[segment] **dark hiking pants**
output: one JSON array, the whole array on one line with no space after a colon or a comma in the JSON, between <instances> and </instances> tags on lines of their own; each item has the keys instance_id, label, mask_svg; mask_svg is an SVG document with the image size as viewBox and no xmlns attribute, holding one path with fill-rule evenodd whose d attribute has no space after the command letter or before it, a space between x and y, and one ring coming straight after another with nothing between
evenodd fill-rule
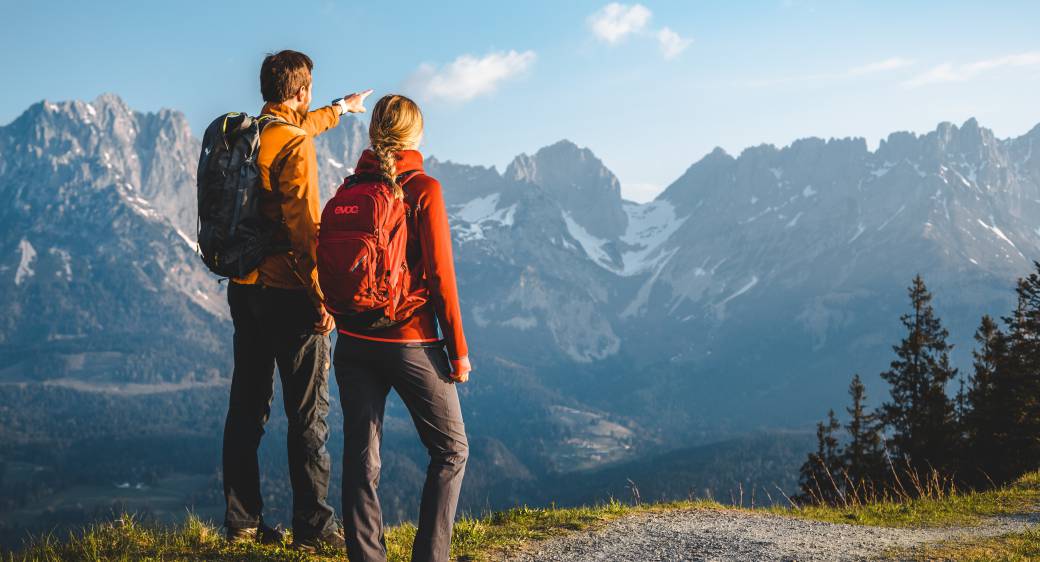
<instances>
[{"instance_id":1,"label":"dark hiking pants","mask_svg":"<svg viewBox=\"0 0 1040 562\"><path fill-rule=\"evenodd\" d=\"M429 453L430 461L422 494L417 534L414 542L412 561L447 561L456 509L468 453L468 446L456 386L447 378L451 368L443 344L403 344L365 341L341 335L337 343L334 359L344 418L343 513L348 556L352 562L385 561L386 555L381 509L377 493L381 464L379 451L386 398L391 388L396 390L409 411L420 438Z\"/></svg>"},{"instance_id":2,"label":"dark hiking pants","mask_svg":"<svg viewBox=\"0 0 1040 562\"><path fill-rule=\"evenodd\" d=\"M234 326L234 367L223 444L223 469L226 506L225 525L232 528L255 527L260 523L262 504L257 449L270 413L276 364L281 380L284 407L288 421L287 447L290 482L293 494L293 528L295 536L305 538L320 536L334 529L334 513L327 500L331 463L326 447L327 441L329 337L313 333L318 314L305 291L229 283L228 298Z\"/></svg>"}]
</instances>

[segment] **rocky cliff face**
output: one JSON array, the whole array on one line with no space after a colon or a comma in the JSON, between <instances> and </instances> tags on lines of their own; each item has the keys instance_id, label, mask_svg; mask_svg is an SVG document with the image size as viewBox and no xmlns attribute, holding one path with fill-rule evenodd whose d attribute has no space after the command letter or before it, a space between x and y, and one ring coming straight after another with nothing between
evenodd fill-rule
<instances>
[{"instance_id":1,"label":"rocky cliff face","mask_svg":"<svg viewBox=\"0 0 1040 562\"><path fill-rule=\"evenodd\" d=\"M920 272L930 284L964 359L979 315L1006 313L1014 278L1027 272L1040 249L1040 161L1032 155L1039 128L1016 139L999 139L972 120L959 127L945 122L928 134L894 133L872 152L863 139L803 139L781 148L767 145L749 148L735 158L719 149L699 160L650 204L623 201L617 180L589 150L564 141L517 159L505 171L428 159L427 170L442 181L451 213L465 318L476 356L504 373L523 368L540 408L563 407L586 413L546 418L616 415L625 424L656 428L675 436L746 424L799 424L819 417L818 404L835 402L852 372L874 373L887 363L910 277ZM2 372L11 380L45 376L175 380L226 373L227 311L216 283L193 254L195 164L198 146L177 112L135 113L112 95L91 102L39 103L0 131L0 192L6 200L0 242L0 282L4 287L0 341L12 364ZM367 139L362 123L349 119L316 140L324 198L349 174ZM183 352L165 364L154 349L171 349L170 336ZM213 354L198 362L182 349L203 349ZM143 369L125 367L129 357L148 365Z\"/></svg>"},{"instance_id":2,"label":"rocky cliff face","mask_svg":"<svg viewBox=\"0 0 1040 562\"><path fill-rule=\"evenodd\" d=\"M802 139L786 147L757 146L733 157L718 149L694 164L653 202L638 204L620 200L610 188L612 177L589 153L564 142L515 160L499 183L472 171L454 173L448 187L468 194L456 202L454 215L460 262L472 272L462 277L464 294L485 345L515 357L529 349L524 361L536 363L548 355L552 376L575 378L551 367L568 361L586 364L586 377L556 382L574 392L681 427L745 422L750 417L783 424L807 421L807 408L836 401L852 372L878 373L890 360L889 345L899 337L898 317L905 307L905 285L920 272L936 292L938 307L959 346L957 358L967 368L972 332L982 313L1007 313L1015 277L1027 273L1040 250L1040 187L1032 151L1037 129L1016 139L999 139L971 119L960 127L945 122L928 134L894 133L872 152L863 139Z\"/></svg>"},{"instance_id":3,"label":"rocky cliff face","mask_svg":"<svg viewBox=\"0 0 1040 562\"><path fill-rule=\"evenodd\" d=\"M92 102L42 102L33 106L12 123L0 128L0 196L6 202L0 210L0 310L0 352L6 358L3 381L66 379L152 383L162 381L207 381L224 374L227 315L220 288L201 264L194 251L194 165L199 150L181 114L168 111L151 114L135 113L115 96L102 96Z\"/></svg>"}]
</instances>

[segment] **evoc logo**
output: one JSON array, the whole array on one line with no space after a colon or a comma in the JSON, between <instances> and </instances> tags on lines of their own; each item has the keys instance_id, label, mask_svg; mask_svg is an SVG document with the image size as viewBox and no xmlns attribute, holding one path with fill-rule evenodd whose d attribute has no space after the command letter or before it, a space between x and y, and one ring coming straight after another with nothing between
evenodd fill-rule
<instances>
[{"instance_id":1,"label":"evoc logo","mask_svg":"<svg viewBox=\"0 0 1040 562\"><path fill-rule=\"evenodd\" d=\"M339 205L334 207L334 214L338 215L355 214L359 214L359 209L358 205Z\"/></svg>"}]
</instances>

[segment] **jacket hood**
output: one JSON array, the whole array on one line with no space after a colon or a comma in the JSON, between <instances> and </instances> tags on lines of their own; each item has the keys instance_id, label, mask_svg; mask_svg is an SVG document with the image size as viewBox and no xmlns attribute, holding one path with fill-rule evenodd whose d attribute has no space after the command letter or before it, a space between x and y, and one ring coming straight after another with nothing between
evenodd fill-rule
<instances>
[{"instance_id":1,"label":"jacket hood","mask_svg":"<svg viewBox=\"0 0 1040 562\"><path fill-rule=\"evenodd\" d=\"M395 154L396 160L396 170L398 175L415 170L423 172L423 156L418 150L403 150ZM355 173L373 174L377 174L381 173L379 161L375 153L370 149L366 149L362 154L355 169Z\"/></svg>"},{"instance_id":2,"label":"jacket hood","mask_svg":"<svg viewBox=\"0 0 1040 562\"><path fill-rule=\"evenodd\" d=\"M292 125L299 126L303 123L307 114L306 111L302 113L292 109L281 103L266 102L261 111L261 114L265 114L272 115L279 118Z\"/></svg>"}]
</instances>

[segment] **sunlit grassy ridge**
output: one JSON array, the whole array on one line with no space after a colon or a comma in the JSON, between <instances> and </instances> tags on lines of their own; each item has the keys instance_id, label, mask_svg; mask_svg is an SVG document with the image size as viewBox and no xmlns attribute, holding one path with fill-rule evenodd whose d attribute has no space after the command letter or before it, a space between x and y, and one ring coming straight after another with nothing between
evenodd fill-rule
<instances>
[{"instance_id":1,"label":"sunlit grassy ridge","mask_svg":"<svg viewBox=\"0 0 1040 562\"><path fill-rule=\"evenodd\" d=\"M927 497L902 501L886 501L846 506L807 506L770 509L774 512L829 522L894 527L968 525L976 522L982 517L1037 511L1040 506L1040 472L1034 472L1026 475L1010 485L987 491L946 493L938 491Z\"/></svg>"},{"instance_id":2,"label":"sunlit grassy ridge","mask_svg":"<svg viewBox=\"0 0 1040 562\"><path fill-rule=\"evenodd\" d=\"M999 561L1016 562L1034 561L1040 559L1040 530L1032 529L1021 533L1014 533L997 537L947 543L928 547L915 554L911 555L910 559L923 561L954 560L965 562L986 562Z\"/></svg>"},{"instance_id":3,"label":"sunlit grassy ridge","mask_svg":"<svg viewBox=\"0 0 1040 562\"><path fill-rule=\"evenodd\" d=\"M65 537L46 536L32 539L23 550L5 556L6 561L197 560L261 561L341 560L332 551L315 556L294 552L286 546L227 545L218 529L190 515L180 526L163 528L144 525L129 515L116 521L97 525ZM712 501L697 500L657 504L629 505L614 501L596 506L571 508L537 508L521 507L476 518L462 518L456 523L452 544L452 557L461 560L491 560L536 541L571 532L587 530L622 516L663 511L702 509L742 510ZM828 522L896 527L966 525L988 516L1036 511L1040 500L1040 473L1030 473L1011 485L991 491L955 493L903 502L884 502L848 507L805 506L777 507L744 511L815 519ZM1040 530L980 541L936 546L933 559L945 559L952 552L958 560L1024 560L1031 556L1040 556ZM406 522L387 531L388 558L392 562L409 560L416 527Z\"/></svg>"},{"instance_id":4,"label":"sunlit grassy ridge","mask_svg":"<svg viewBox=\"0 0 1040 562\"><path fill-rule=\"evenodd\" d=\"M131 516L125 515L116 521L96 525L64 537L47 536L31 539L22 551L4 556L7 561L75 561L142 560L182 561L195 560L265 561L320 561L340 559L333 551L311 556L288 549L288 544L273 546L226 544L219 529L190 515L182 525L174 527L156 527L143 524ZM531 542L570 532L585 530L628 514L661 510L724 507L712 501L696 501L635 506L613 501L601 505L570 508L540 508L520 507L477 518L462 517L455 525L452 543L452 557L461 560L494 560L505 552L521 548ZM387 530L388 561L409 561L416 529L414 525L406 523Z\"/></svg>"},{"instance_id":5,"label":"sunlit grassy ridge","mask_svg":"<svg viewBox=\"0 0 1040 562\"><path fill-rule=\"evenodd\" d=\"M33 538L22 551L4 556L9 561L76 561L143 560L185 561L192 560L267 561L319 561L339 559L333 551L314 556L293 551L286 546L228 545L218 529L190 515L181 526L163 528L144 525L131 516L123 516L117 521L99 524L65 537L48 536ZM569 531L578 531L620 516L635 508L616 502L593 507L540 509L523 507L495 513L483 518L462 518L456 524L453 536L452 555L458 559L477 560L487 558L491 553L518 547L525 543ZM407 523L389 529L387 533L388 559L393 562L410 560L411 544L415 535L415 526Z\"/></svg>"}]
</instances>

